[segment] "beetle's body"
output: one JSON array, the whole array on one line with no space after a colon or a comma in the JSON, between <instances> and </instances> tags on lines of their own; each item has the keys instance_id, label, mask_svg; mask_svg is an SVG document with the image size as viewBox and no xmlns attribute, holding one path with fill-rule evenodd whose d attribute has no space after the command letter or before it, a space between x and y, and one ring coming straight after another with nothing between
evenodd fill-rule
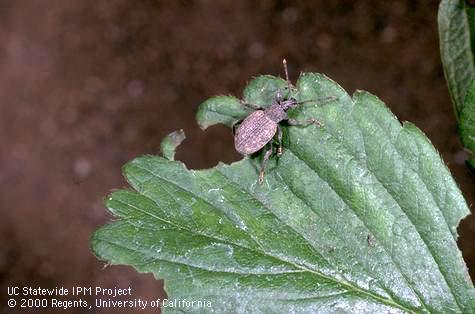
<instances>
[{"instance_id":1,"label":"beetle's body","mask_svg":"<svg viewBox=\"0 0 475 314\"><path fill-rule=\"evenodd\" d=\"M285 111L277 101L264 110L256 110L243 120L236 132L235 137L235 149L240 153L244 155L250 155L262 149L276 134L279 122L286 119L287 115Z\"/></svg>"},{"instance_id":2,"label":"beetle's body","mask_svg":"<svg viewBox=\"0 0 475 314\"><path fill-rule=\"evenodd\" d=\"M246 106L256 110L248 115L240 124L235 134L235 149L240 153L244 155L250 155L260 150L270 143L270 148L265 152L262 163L261 169L259 173L259 183L263 184L264 171L267 163L273 152L273 147L272 140L277 133L278 148L277 152L277 156L282 155L282 131L279 123L285 120L291 125L295 125L306 126L310 124L314 124L320 127L320 123L315 119L311 119L303 123L292 119L288 119L287 110L297 107L298 105L308 101L298 102L293 98L284 99L281 94L281 90L277 90L276 98L271 105L264 109L258 106L242 103ZM283 60L289 94L291 91L292 86L288 78L288 73L285 59Z\"/></svg>"}]
</instances>

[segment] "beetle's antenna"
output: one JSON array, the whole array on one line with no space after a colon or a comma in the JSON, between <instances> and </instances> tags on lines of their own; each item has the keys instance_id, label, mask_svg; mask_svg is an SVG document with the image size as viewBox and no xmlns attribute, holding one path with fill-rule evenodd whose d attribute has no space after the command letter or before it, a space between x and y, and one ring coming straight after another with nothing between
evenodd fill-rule
<instances>
[{"instance_id":1,"label":"beetle's antenna","mask_svg":"<svg viewBox=\"0 0 475 314\"><path fill-rule=\"evenodd\" d=\"M288 84L288 87L290 93L291 87L291 83L289 79L287 64L287 62L285 58L283 60L283 64L286 80Z\"/></svg>"},{"instance_id":2,"label":"beetle's antenna","mask_svg":"<svg viewBox=\"0 0 475 314\"><path fill-rule=\"evenodd\" d=\"M311 99L298 102L296 103L298 104L302 104L312 102L318 102L322 104L336 100L338 100L338 97L334 96L330 96L328 97L321 98L315 99Z\"/></svg>"}]
</instances>

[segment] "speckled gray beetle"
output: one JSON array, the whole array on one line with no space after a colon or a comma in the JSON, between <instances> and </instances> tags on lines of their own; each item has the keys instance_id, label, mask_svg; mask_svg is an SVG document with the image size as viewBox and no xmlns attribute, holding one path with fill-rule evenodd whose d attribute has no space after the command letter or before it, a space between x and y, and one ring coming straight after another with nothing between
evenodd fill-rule
<instances>
[{"instance_id":1,"label":"speckled gray beetle","mask_svg":"<svg viewBox=\"0 0 475 314\"><path fill-rule=\"evenodd\" d=\"M277 153L277 157L283 154L282 144L282 130L279 124L282 120L291 125L304 127L313 124L321 128L322 125L317 119L310 119L304 122L301 122L294 119L289 119L287 115L287 110L296 107L300 104L315 100L308 100L300 102L293 98L284 99L280 90L278 90L275 99L272 104L265 109L252 104L241 103L245 106L255 110L242 121L236 131L234 136L235 144L235 149L240 153L244 155L250 155L260 150L269 143L270 145L269 149L265 152L259 174L259 184L263 183L265 168L273 152L272 138L277 135L278 146ZM291 90L292 86L288 76L288 72L286 60L284 58L283 64L289 91ZM335 100L337 97L328 97L324 100Z\"/></svg>"}]
</instances>

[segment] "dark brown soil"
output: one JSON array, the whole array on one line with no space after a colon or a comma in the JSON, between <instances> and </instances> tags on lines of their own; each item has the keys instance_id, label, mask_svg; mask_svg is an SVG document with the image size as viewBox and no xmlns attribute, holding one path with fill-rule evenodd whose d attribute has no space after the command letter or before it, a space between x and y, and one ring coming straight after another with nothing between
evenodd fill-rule
<instances>
[{"instance_id":1,"label":"dark brown soil","mask_svg":"<svg viewBox=\"0 0 475 314\"><path fill-rule=\"evenodd\" d=\"M134 296L149 299L163 297L162 283L154 280L151 275L140 275L129 267L117 266L105 268L89 250L90 237L94 229L112 219L102 205L102 199L113 189L126 186L120 172L122 164L134 157L148 153L157 154L160 138L174 130L184 128L188 137L176 156L193 168L211 167L220 160L230 162L240 158L233 150L231 131L216 126L203 133L193 121L197 106L208 97L219 94L239 94L249 78L259 74L282 74L281 59L286 56L290 65L290 75L295 81L300 70L324 72L351 92L357 89L367 90L379 96L401 120L411 120L428 135L450 168L469 203L474 203L475 180L463 164L464 154L456 133L456 125L439 58L436 17L438 1L272 1L65 1L4 1L0 3L0 172L0 256L1 306L5 306L6 286L132 286ZM475 274L475 220L472 215L461 223L459 244L473 278Z\"/></svg>"}]
</instances>

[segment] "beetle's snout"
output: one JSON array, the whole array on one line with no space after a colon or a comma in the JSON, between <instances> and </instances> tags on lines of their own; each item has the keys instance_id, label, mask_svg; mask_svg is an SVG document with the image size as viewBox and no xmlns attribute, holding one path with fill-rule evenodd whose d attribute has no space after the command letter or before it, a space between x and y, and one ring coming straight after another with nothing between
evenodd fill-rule
<instances>
[{"instance_id":1,"label":"beetle's snout","mask_svg":"<svg viewBox=\"0 0 475 314\"><path fill-rule=\"evenodd\" d=\"M293 108L297 107L299 103L298 102L295 98L290 98L290 99L286 101L286 107L289 108Z\"/></svg>"},{"instance_id":2,"label":"beetle's snout","mask_svg":"<svg viewBox=\"0 0 475 314\"><path fill-rule=\"evenodd\" d=\"M297 100L295 98L291 98L289 99L284 101L280 103L281 108L284 110L286 110L290 108L295 108L298 104Z\"/></svg>"}]
</instances>

